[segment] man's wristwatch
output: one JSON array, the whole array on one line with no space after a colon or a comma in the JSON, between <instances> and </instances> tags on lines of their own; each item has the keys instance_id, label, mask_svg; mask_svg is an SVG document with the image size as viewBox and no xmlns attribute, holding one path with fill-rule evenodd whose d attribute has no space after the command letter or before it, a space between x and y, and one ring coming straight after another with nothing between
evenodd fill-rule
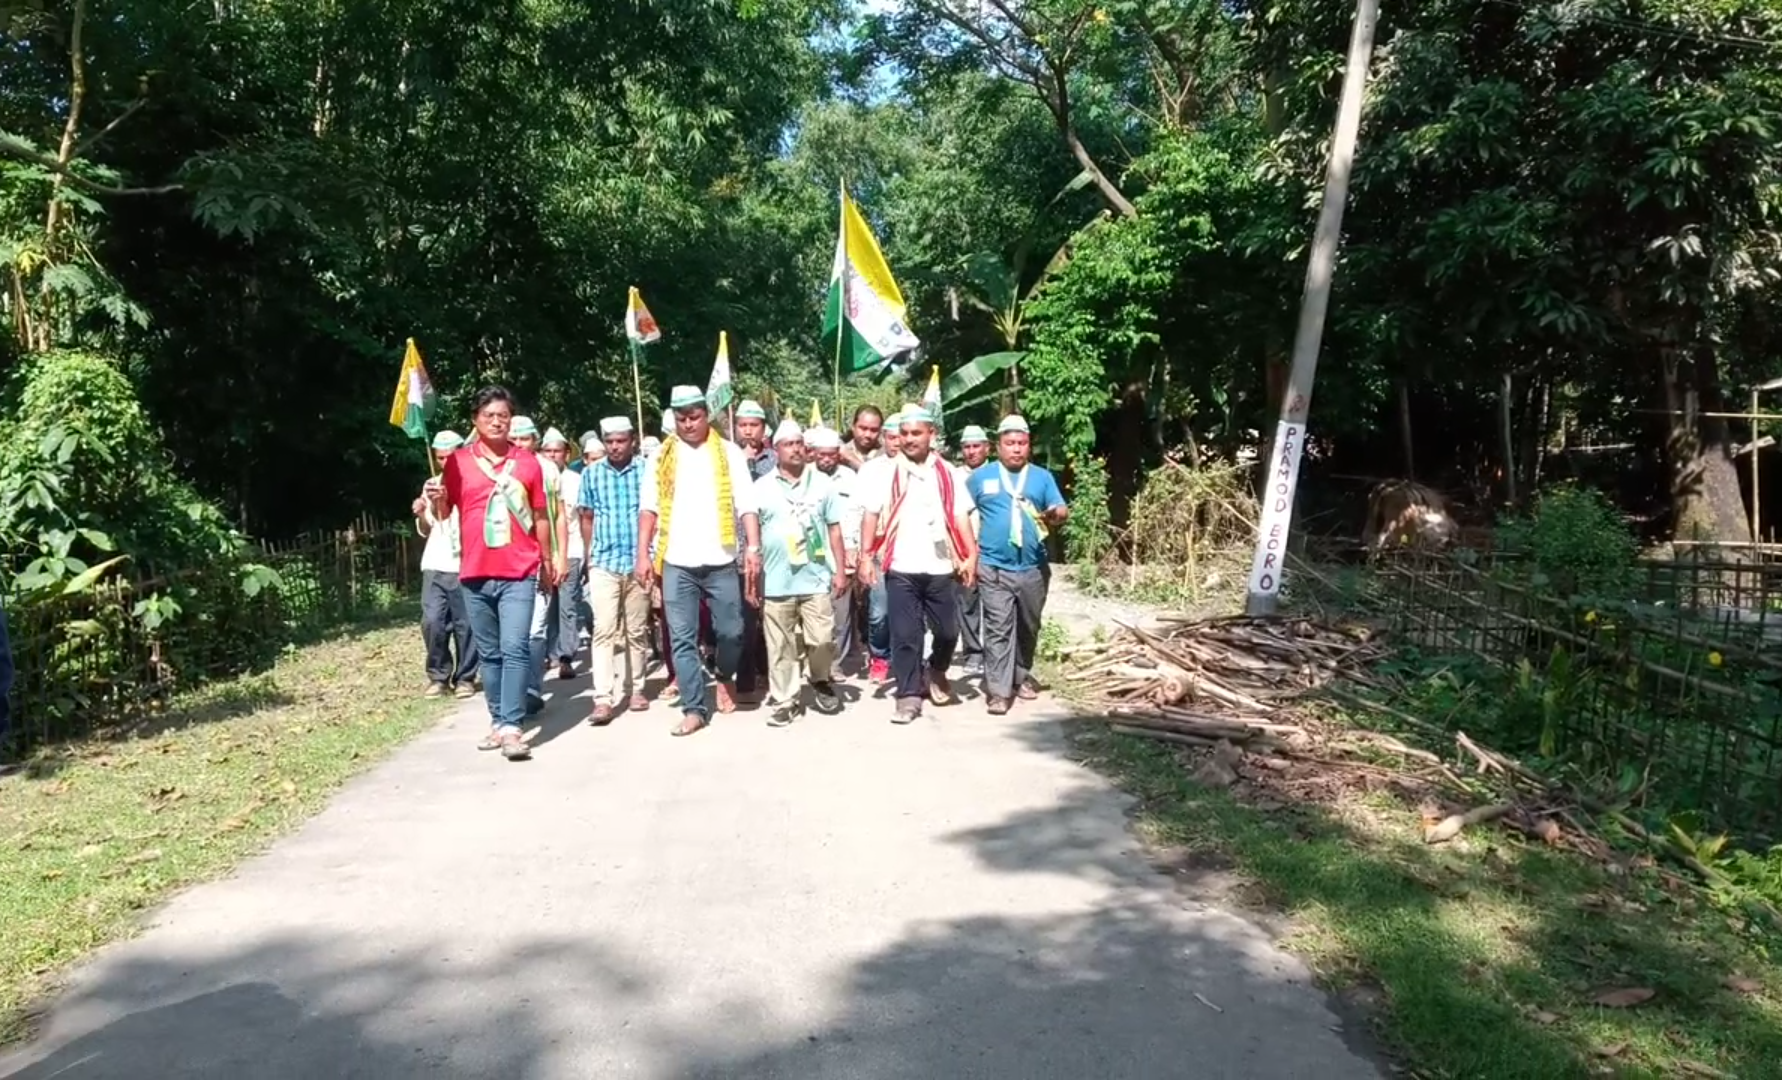
<instances>
[{"instance_id":1,"label":"man's wristwatch","mask_svg":"<svg viewBox=\"0 0 1782 1080\"><path fill-rule=\"evenodd\" d=\"M758 545L750 545L745 548L745 553L750 554L761 554L762 548Z\"/></svg>"}]
</instances>

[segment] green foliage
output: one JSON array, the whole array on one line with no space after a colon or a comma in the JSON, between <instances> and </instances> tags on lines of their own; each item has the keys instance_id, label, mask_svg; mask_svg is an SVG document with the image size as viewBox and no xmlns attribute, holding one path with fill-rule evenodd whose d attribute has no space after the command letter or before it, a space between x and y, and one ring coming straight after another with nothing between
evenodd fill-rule
<instances>
[{"instance_id":1,"label":"green foliage","mask_svg":"<svg viewBox=\"0 0 1782 1080\"><path fill-rule=\"evenodd\" d=\"M808 349L788 337L772 336L753 343L739 362L735 380L741 397L759 401L775 419L789 415L801 424L808 424L813 403L818 406L824 421L837 430L844 430L856 409L870 403L888 414L920 389L907 380L891 379L881 383L859 376L843 378L840 387L841 418L838 423L833 370L811 364Z\"/></svg>"},{"instance_id":2,"label":"green foliage","mask_svg":"<svg viewBox=\"0 0 1782 1080\"><path fill-rule=\"evenodd\" d=\"M1528 516L1508 518L1499 525L1497 544L1502 549L1527 556L1534 586L1558 596L1614 596L1624 590L1632 579L1639 544L1622 514L1599 490L1569 485L1543 491Z\"/></svg>"},{"instance_id":3,"label":"green foliage","mask_svg":"<svg viewBox=\"0 0 1782 1080\"><path fill-rule=\"evenodd\" d=\"M1062 529L1068 561L1085 566L1097 566L1113 547L1113 531L1109 504L1108 479L1105 462L1100 457L1086 456L1075 461L1070 471L1069 515Z\"/></svg>"},{"instance_id":4,"label":"green foliage","mask_svg":"<svg viewBox=\"0 0 1782 1080\"><path fill-rule=\"evenodd\" d=\"M0 520L18 542L54 554L71 573L79 573L93 556L114 551L128 553L137 577L154 577L196 567L226 567L244 551L243 542L218 510L199 497L172 469L160 436L117 362L89 351L59 351L38 354L15 376L9 420L0 425L0 508Z\"/></svg>"}]
</instances>

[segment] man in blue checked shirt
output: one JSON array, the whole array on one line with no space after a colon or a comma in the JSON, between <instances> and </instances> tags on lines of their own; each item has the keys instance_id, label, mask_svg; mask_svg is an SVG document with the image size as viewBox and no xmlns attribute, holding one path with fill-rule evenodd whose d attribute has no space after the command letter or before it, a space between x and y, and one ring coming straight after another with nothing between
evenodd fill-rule
<instances>
[{"instance_id":1,"label":"man in blue checked shirt","mask_svg":"<svg viewBox=\"0 0 1782 1080\"><path fill-rule=\"evenodd\" d=\"M627 416L604 418L599 425L607 456L583 467L579 502L580 526L584 542L588 581L586 593L593 611L591 658L594 706L589 722L599 725L612 721L620 695L614 652L624 645L624 690L630 711L644 711L650 702L642 692L649 641L650 593L634 576L638 546L638 523L644 462L637 454L636 432Z\"/></svg>"}]
</instances>

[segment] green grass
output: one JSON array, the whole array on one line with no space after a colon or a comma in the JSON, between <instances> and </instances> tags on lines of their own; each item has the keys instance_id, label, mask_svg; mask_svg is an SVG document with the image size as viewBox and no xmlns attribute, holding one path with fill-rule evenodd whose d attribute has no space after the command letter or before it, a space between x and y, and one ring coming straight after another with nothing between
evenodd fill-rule
<instances>
[{"instance_id":1,"label":"green grass","mask_svg":"<svg viewBox=\"0 0 1782 1080\"><path fill-rule=\"evenodd\" d=\"M1095 726L1081 736L1091 759L1141 799L1137 828L1153 844L1231 865L1262 903L1291 917L1285 946L1304 956L1330 988L1373 1003L1384 1042L1417 1076L1474 1080L1585 1077L1782 1077L1782 973L1757 940L1686 888L1652 868L1606 869L1559 850L1530 846L1494 829L1470 830L1450 845L1426 847L1415 811L1391 799L1352 799L1333 805L1252 806L1193 783L1171 749L1159 743L1109 734ZM1627 1008L1608 1008L1593 999L1618 988L1654 991L1649 1001Z\"/></svg>"},{"instance_id":2,"label":"green grass","mask_svg":"<svg viewBox=\"0 0 1782 1080\"><path fill-rule=\"evenodd\" d=\"M174 702L147 732L128 739L93 740L46 749L27 762L23 773L0 780L0 1011L0 1045L27 1035L31 1010L67 968L97 947L132 934L145 910L179 889L221 875L318 810L334 790L440 715L446 703L420 698L419 639L412 620L395 625L384 626L289 650L270 672L206 688Z\"/></svg>"}]
</instances>

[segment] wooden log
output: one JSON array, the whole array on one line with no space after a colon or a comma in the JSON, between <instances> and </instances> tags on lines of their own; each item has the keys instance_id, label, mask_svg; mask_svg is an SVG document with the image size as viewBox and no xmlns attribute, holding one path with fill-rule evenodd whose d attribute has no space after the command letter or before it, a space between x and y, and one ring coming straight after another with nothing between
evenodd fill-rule
<instances>
[{"instance_id":1,"label":"wooden log","mask_svg":"<svg viewBox=\"0 0 1782 1080\"><path fill-rule=\"evenodd\" d=\"M1461 814L1452 815L1429 827L1425 834L1425 843L1431 845L1447 842L1457 836L1466 827L1485 823L1501 817L1515 809L1515 803L1497 803L1478 807Z\"/></svg>"}]
</instances>

